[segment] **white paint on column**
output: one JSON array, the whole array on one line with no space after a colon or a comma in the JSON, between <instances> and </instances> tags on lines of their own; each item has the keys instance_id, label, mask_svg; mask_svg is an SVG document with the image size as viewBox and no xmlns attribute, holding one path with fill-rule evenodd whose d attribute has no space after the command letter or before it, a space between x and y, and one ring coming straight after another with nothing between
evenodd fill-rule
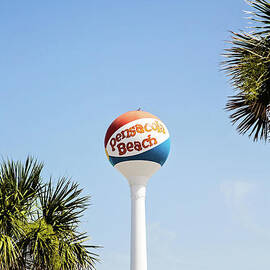
<instances>
[{"instance_id":1,"label":"white paint on column","mask_svg":"<svg viewBox=\"0 0 270 270\"><path fill-rule=\"evenodd\" d=\"M145 210L145 203L146 185L139 184L137 185L130 185L131 193L131 255L131 261L130 270L147 270L147 256L146 237L146 233Z\"/></svg>"},{"instance_id":2,"label":"white paint on column","mask_svg":"<svg viewBox=\"0 0 270 270\"><path fill-rule=\"evenodd\" d=\"M135 160L128 161L122 162L115 165L115 166L125 177L128 181L130 186L131 194L131 257L131 261L130 270L147 270L147 255L146 232L145 203L146 186L149 179L161 166L157 163L149 161Z\"/></svg>"}]
</instances>

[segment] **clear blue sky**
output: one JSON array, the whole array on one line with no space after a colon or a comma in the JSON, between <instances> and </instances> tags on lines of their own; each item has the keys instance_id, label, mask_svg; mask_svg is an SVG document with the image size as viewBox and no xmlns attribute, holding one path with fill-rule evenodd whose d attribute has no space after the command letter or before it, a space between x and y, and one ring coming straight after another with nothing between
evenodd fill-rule
<instances>
[{"instance_id":1,"label":"clear blue sky","mask_svg":"<svg viewBox=\"0 0 270 270\"><path fill-rule=\"evenodd\" d=\"M127 182L106 160L103 144L104 135L110 122L120 114L140 107L160 117L166 124L171 134L172 145L169 159L162 169L150 180L147 194L148 270L180 269L191 270L257 270L268 270L270 266L269 257L270 248L269 145L261 143L254 143L246 137L239 136L231 125L224 108L227 96L234 93L220 69L221 54L230 36L229 30L237 31L247 25L243 11L249 8L242 0L217 1L212 0L200 1L117 1L90 0L72 1L41 1L1 0L0 5L0 156L23 160L29 153L45 163L44 179L52 174L55 178L64 175L78 181L86 194L92 194L92 205L83 217L81 228L91 235L92 243L104 246L100 252L102 263L97 265L97 270L129 270L130 197Z\"/></svg>"}]
</instances>

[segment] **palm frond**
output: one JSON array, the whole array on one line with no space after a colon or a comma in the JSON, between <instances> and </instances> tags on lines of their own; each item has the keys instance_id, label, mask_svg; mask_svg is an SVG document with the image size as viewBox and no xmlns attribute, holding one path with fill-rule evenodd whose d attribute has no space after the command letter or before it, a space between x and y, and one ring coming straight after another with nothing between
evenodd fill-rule
<instances>
[{"instance_id":1,"label":"palm frond","mask_svg":"<svg viewBox=\"0 0 270 270\"><path fill-rule=\"evenodd\" d=\"M253 138L254 141L261 140L267 140L269 136L269 117L270 91L270 39L260 36L256 36L246 33L231 33L233 34L231 43L232 47L226 50L225 56L226 60L222 62L223 67L233 86L238 93L234 96L229 97L229 101L227 102L226 109L234 112L230 115L233 124L238 123L237 128L240 134L244 134L249 131L249 136Z\"/></svg>"},{"instance_id":2,"label":"palm frond","mask_svg":"<svg viewBox=\"0 0 270 270\"><path fill-rule=\"evenodd\" d=\"M89 250L98 246L91 246L86 244L87 238L85 234L80 234L78 230L79 219L88 205L89 197L81 195L82 191L77 184L65 178L60 178L54 188L51 179L47 185L42 184L40 175L43 165L28 157L25 163L10 161L4 161L0 166L0 270L16 270L20 269L35 270L67 270L94 269L95 264L98 260L98 255Z\"/></svg>"},{"instance_id":3,"label":"palm frond","mask_svg":"<svg viewBox=\"0 0 270 270\"><path fill-rule=\"evenodd\" d=\"M82 189L79 189L77 183L71 183L71 181L64 178L59 179L54 189L51 179L48 184L39 195L43 217L48 224L52 225L55 231L70 231L74 230L79 222L79 217L80 219L82 212L88 207L89 196L85 196L81 197Z\"/></svg>"},{"instance_id":4,"label":"palm frond","mask_svg":"<svg viewBox=\"0 0 270 270\"><path fill-rule=\"evenodd\" d=\"M256 11L246 12L252 15L251 20L255 22L257 24L253 27L252 27L255 31L254 30L254 34L259 35L268 35L270 32L270 3L264 0L251 0L253 1L248 1L247 0L248 4Z\"/></svg>"},{"instance_id":5,"label":"palm frond","mask_svg":"<svg viewBox=\"0 0 270 270\"><path fill-rule=\"evenodd\" d=\"M43 165L32 158L28 157L23 165L21 162L16 162L8 160L3 162L0 167L0 233L2 229L9 234L16 229L17 224L16 220L26 220L31 212L32 203L41 187L41 180L40 175Z\"/></svg>"},{"instance_id":6,"label":"palm frond","mask_svg":"<svg viewBox=\"0 0 270 270\"><path fill-rule=\"evenodd\" d=\"M20 251L15 242L13 238L7 235L3 234L1 235L0 236L0 269L3 270L13 270L18 269L22 266L21 261L21 256Z\"/></svg>"},{"instance_id":7,"label":"palm frond","mask_svg":"<svg viewBox=\"0 0 270 270\"><path fill-rule=\"evenodd\" d=\"M89 249L98 248L98 246L88 245L84 243L88 240L86 234L80 234L78 235L71 235L67 238L60 240L59 245L59 264L62 266L59 268L64 269L91 269L89 270L95 269L95 264L99 261L97 254L89 251Z\"/></svg>"},{"instance_id":8,"label":"palm frond","mask_svg":"<svg viewBox=\"0 0 270 270\"><path fill-rule=\"evenodd\" d=\"M23 252L23 257L26 265L31 266L31 269L39 269L40 265L44 267L42 269L50 270L48 269L55 269L54 259L58 249L59 242L57 237L53 230L52 226L47 224L44 219L40 219L30 223L24 225L25 235L19 239L18 245Z\"/></svg>"}]
</instances>

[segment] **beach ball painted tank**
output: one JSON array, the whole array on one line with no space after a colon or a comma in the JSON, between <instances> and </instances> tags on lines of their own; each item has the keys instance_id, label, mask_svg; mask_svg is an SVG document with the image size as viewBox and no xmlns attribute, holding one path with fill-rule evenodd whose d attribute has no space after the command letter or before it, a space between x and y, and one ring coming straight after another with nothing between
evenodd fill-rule
<instances>
[{"instance_id":1,"label":"beach ball painted tank","mask_svg":"<svg viewBox=\"0 0 270 270\"><path fill-rule=\"evenodd\" d=\"M149 177L164 164L168 156L170 149L170 138L168 130L163 122L157 117L150 113L138 110L139 111L130 111L121 115L113 121L107 130L104 142L106 155L112 165L122 173L127 179L140 176L145 177Z\"/></svg>"}]
</instances>

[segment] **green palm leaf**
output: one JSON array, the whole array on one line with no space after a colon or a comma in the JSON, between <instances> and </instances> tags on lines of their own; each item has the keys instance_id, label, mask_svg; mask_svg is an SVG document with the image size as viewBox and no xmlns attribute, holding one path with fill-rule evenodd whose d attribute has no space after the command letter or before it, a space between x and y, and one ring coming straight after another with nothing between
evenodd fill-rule
<instances>
[{"instance_id":1,"label":"green palm leaf","mask_svg":"<svg viewBox=\"0 0 270 270\"><path fill-rule=\"evenodd\" d=\"M256 26L252 27L255 31L254 30L254 34L261 35L268 35L270 32L270 3L264 0L258 0L254 1L247 1L247 3L256 11L250 12L245 12L252 15L251 20L253 20L256 24Z\"/></svg>"},{"instance_id":2,"label":"green palm leaf","mask_svg":"<svg viewBox=\"0 0 270 270\"><path fill-rule=\"evenodd\" d=\"M78 183L73 183L65 178L61 178L57 183L54 190L51 179L49 182L39 194L39 197L41 205L42 215L45 220L47 224L49 224L53 226L54 231L72 231L74 227L76 227L79 222L79 218L81 217L81 213L87 208L88 204L89 196L80 197L81 192L82 194L82 189L78 189Z\"/></svg>"},{"instance_id":3,"label":"green palm leaf","mask_svg":"<svg viewBox=\"0 0 270 270\"><path fill-rule=\"evenodd\" d=\"M12 161L3 162L0 167L0 232L9 234L16 233L18 226L17 220L27 220L27 219L31 213L32 203L35 199L41 187L41 180L40 175L43 165L32 159L29 156L26 160L25 164L18 162L16 163Z\"/></svg>"},{"instance_id":4,"label":"green palm leaf","mask_svg":"<svg viewBox=\"0 0 270 270\"><path fill-rule=\"evenodd\" d=\"M22 267L21 260L21 256L20 251L15 242L13 238L7 235L2 234L1 236L0 234L0 269L3 270L20 269L18 268Z\"/></svg>"},{"instance_id":5,"label":"green palm leaf","mask_svg":"<svg viewBox=\"0 0 270 270\"><path fill-rule=\"evenodd\" d=\"M98 255L89 251L90 248L97 248L97 246L93 246L85 244L88 239L84 233L79 235L71 235L65 239L61 239L59 243L59 256L60 260L59 261L60 269L95 269L95 264L98 260Z\"/></svg>"},{"instance_id":6,"label":"green palm leaf","mask_svg":"<svg viewBox=\"0 0 270 270\"><path fill-rule=\"evenodd\" d=\"M89 196L81 196L82 190L78 188L78 184L61 177L54 188L51 179L47 185L42 184L40 175L43 167L44 166L31 158L27 158L25 163L9 161L3 162L0 166L0 270L18 270L22 269L33 270L47 270L94 269L95 264L98 260L98 255L89 251L97 246L87 245L87 238L86 234L81 234L78 229L79 219L88 205Z\"/></svg>"},{"instance_id":7,"label":"green palm leaf","mask_svg":"<svg viewBox=\"0 0 270 270\"><path fill-rule=\"evenodd\" d=\"M90 246L85 244L87 238L85 234L78 234L78 229L79 219L89 204L89 196L81 196L82 189L79 189L77 183L73 183L65 178L58 179L58 181L54 189L51 179L49 182L40 193L39 196L41 206L42 216L47 225L51 226L59 242L57 252L55 252L54 260L55 260L54 264L58 265L60 270L71 269L94 269L95 263L98 261L97 254L89 252L89 248L97 248L97 246Z\"/></svg>"},{"instance_id":8,"label":"green palm leaf","mask_svg":"<svg viewBox=\"0 0 270 270\"><path fill-rule=\"evenodd\" d=\"M232 123L237 125L237 129L240 134L246 133L256 141L260 140L267 141L269 138L269 133L270 129L269 122L270 98L270 36L268 35L270 30L270 4L263 0L257 0L255 1L249 1L250 5L257 11L252 12L253 16L251 19L261 24L253 28L259 30L252 33L232 33L231 47L227 49L224 55L226 59L222 63L223 67L232 84L236 91L235 96L230 96L225 108L233 113L230 116Z\"/></svg>"}]
</instances>

